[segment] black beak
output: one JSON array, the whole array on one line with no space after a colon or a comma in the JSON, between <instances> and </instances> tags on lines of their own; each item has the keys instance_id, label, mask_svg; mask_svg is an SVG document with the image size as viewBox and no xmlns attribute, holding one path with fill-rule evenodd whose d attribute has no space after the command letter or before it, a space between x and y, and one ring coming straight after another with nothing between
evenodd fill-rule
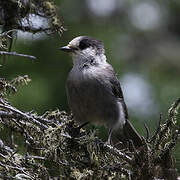
<instances>
[{"instance_id":1,"label":"black beak","mask_svg":"<svg viewBox=\"0 0 180 180\"><path fill-rule=\"evenodd\" d=\"M72 52L74 50L68 46L63 46L65 47L58 48L61 50L67 52Z\"/></svg>"}]
</instances>

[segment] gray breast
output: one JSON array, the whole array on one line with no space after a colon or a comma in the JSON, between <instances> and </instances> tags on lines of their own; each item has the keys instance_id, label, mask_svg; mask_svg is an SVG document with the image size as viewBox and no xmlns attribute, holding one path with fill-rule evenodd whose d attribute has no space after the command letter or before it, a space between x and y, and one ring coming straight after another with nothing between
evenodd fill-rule
<instances>
[{"instance_id":1,"label":"gray breast","mask_svg":"<svg viewBox=\"0 0 180 180\"><path fill-rule=\"evenodd\" d=\"M73 68L69 75L67 82L67 90L68 102L76 120L82 123L83 122L87 122L87 121L98 124L106 124L107 126L112 123L117 121L119 116L119 110L118 106L117 99L112 95L110 87L106 84L108 84L108 79L103 77L103 74L99 74L99 75L91 73L90 75L86 69L86 73L82 71ZM99 73L98 69L97 70Z\"/></svg>"}]
</instances>

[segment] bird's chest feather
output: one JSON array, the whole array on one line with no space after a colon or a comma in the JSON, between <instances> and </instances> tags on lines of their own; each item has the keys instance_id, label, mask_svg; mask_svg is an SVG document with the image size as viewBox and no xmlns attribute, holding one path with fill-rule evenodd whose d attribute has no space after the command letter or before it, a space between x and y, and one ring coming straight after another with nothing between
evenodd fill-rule
<instances>
[{"instance_id":1,"label":"bird's chest feather","mask_svg":"<svg viewBox=\"0 0 180 180\"><path fill-rule=\"evenodd\" d=\"M79 72L72 70L69 75L67 82L67 91L69 104L73 113L77 118L78 120L83 121L86 119L88 121L92 121L97 122L101 124L101 119L103 123L104 117L105 112L108 115L105 117L111 117L119 115L113 111L112 112L112 107L113 109L117 109L117 103L115 99L111 95L107 86L104 85L105 83L106 78L99 72L97 67L96 69L87 69L83 72Z\"/></svg>"},{"instance_id":2,"label":"bird's chest feather","mask_svg":"<svg viewBox=\"0 0 180 180\"><path fill-rule=\"evenodd\" d=\"M85 69L84 67L84 70L80 70L72 69L72 70L69 75L67 82L67 92L71 99L69 100L73 100L75 98L79 98L79 101L87 101L87 99L92 99L95 91L97 91L97 87L99 89L100 84L96 77L97 68L96 70L95 68L87 69L89 68Z\"/></svg>"}]
</instances>

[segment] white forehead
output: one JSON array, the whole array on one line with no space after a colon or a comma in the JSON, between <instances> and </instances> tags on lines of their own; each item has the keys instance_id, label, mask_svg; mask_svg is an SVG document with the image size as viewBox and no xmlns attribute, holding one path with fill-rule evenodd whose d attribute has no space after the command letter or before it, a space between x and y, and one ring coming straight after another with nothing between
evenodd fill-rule
<instances>
[{"instance_id":1,"label":"white forehead","mask_svg":"<svg viewBox=\"0 0 180 180\"><path fill-rule=\"evenodd\" d=\"M69 44L70 45L78 47L81 39L82 39L83 36L78 36L80 37L77 37L70 41Z\"/></svg>"}]
</instances>

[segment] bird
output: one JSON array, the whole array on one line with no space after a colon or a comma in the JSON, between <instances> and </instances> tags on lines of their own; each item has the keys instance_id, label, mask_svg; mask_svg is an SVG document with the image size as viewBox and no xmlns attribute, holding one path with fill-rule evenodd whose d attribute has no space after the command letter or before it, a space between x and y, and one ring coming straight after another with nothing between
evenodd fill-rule
<instances>
[{"instance_id":1,"label":"bird","mask_svg":"<svg viewBox=\"0 0 180 180\"><path fill-rule=\"evenodd\" d=\"M66 84L66 91L67 95L68 103L76 121L82 124L85 123L85 124L90 123L97 125L105 125L108 129L108 135L107 144L111 144L113 137L117 138L116 143L119 141L126 143L129 141L133 142L134 146L138 147L142 146L142 141L141 137L133 126L129 120L128 115L127 107L124 100L123 93L121 88L120 83L115 72L113 68L107 61L103 42L94 38L87 36L78 36L71 40L67 45L60 48L63 52L68 52L72 58L73 62L73 67L69 73Z\"/></svg>"}]
</instances>

